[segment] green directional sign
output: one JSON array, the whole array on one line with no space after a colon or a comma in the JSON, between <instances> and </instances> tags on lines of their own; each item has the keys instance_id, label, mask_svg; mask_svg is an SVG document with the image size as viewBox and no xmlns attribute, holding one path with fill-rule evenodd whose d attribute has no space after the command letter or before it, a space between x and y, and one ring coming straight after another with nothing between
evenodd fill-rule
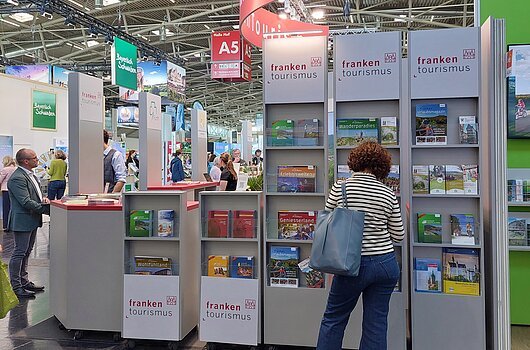
<instances>
[{"instance_id":1,"label":"green directional sign","mask_svg":"<svg viewBox=\"0 0 530 350\"><path fill-rule=\"evenodd\" d=\"M132 44L117 37L114 37L114 42L112 46L112 58L111 62L112 70L112 84L113 84L132 90L137 90L137 47Z\"/></svg>"},{"instance_id":2,"label":"green directional sign","mask_svg":"<svg viewBox=\"0 0 530 350\"><path fill-rule=\"evenodd\" d=\"M51 93L43 91L37 90L33 90L32 95L32 128L37 129L56 130L56 123L57 117L56 110L56 97L55 93Z\"/></svg>"}]
</instances>

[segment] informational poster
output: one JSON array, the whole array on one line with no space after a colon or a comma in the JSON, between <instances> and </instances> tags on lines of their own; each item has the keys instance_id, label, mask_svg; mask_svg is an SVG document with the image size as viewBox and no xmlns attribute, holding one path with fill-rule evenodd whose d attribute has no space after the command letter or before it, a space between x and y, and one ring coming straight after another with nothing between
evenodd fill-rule
<instances>
[{"instance_id":1,"label":"informational poster","mask_svg":"<svg viewBox=\"0 0 530 350\"><path fill-rule=\"evenodd\" d=\"M38 90L32 90L32 129L52 130L56 130L57 126L57 117L56 94L54 93Z\"/></svg>"},{"instance_id":2,"label":"informational poster","mask_svg":"<svg viewBox=\"0 0 530 350\"><path fill-rule=\"evenodd\" d=\"M257 279L223 278L202 276L201 279L201 297L199 331L199 337L201 341L226 343L230 344L257 345L258 341L259 308L258 297L259 284Z\"/></svg>"},{"instance_id":3,"label":"informational poster","mask_svg":"<svg viewBox=\"0 0 530 350\"><path fill-rule=\"evenodd\" d=\"M6 66L5 70L5 74L10 75L43 83L49 84L51 81L50 65L28 65L26 66Z\"/></svg>"},{"instance_id":4,"label":"informational poster","mask_svg":"<svg viewBox=\"0 0 530 350\"><path fill-rule=\"evenodd\" d=\"M13 157L14 156L13 149L13 136L1 135L0 136L0 160L2 160L5 156L9 156ZM0 169L3 168L3 165L0 161Z\"/></svg>"},{"instance_id":5,"label":"informational poster","mask_svg":"<svg viewBox=\"0 0 530 350\"><path fill-rule=\"evenodd\" d=\"M409 34L409 53L411 82L411 98L415 99L424 98L447 98L470 97L479 95L480 44L480 28L475 27L471 28L460 28L437 30L414 31Z\"/></svg>"},{"instance_id":6,"label":"informational poster","mask_svg":"<svg viewBox=\"0 0 530 350\"><path fill-rule=\"evenodd\" d=\"M186 70L179 66L170 62L167 62L167 71L168 99L175 102L185 102L186 97L185 93L186 83Z\"/></svg>"},{"instance_id":7,"label":"informational poster","mask_svg":"<svg viewBox=\"0 0 530 350\"><path fill-rule=\"evenodd\" d=\"M53 72L52 76L53 84L62 87L68 87L68 75L71 71L68 70L64 68L56 66L53 66Z\"/></svg>"},{"instance_id":8,"label":"informational poster","mask_svg":"<svg viewBox=\"0 0 530 350\"><path fill-rule=\"evenodd\" d=\"M299 37L283 39L264 39L264 63L263 67L264 97L264 103L291 103L320 102L324 101L328 78L327 57L327 37Z\"/></svg>"},{"instance_id":9,"label":"informational poster","mask_svg":"<svg viewBox=\"0 0 530 350\"><path fill-rule=\"evenodd\" d=\"M198 110L197 112L198 122L198 134L199 138L203 138L206 139L207 137L207 116L206 112L202 110Z\"/></svg>"},{"instance_id":10,"label":"informational poster","mask_svg":"<svg viewBox=\"0 0 530 350\"><path fill-rule=\"evenodd\" d=\"M397 32L381 32L360 35L334 36L334 45L335 96L337 101L341 101L399 99L400 95L401 49L401 34Z\"/></svg>"},{"instance_id":11,"label":"informational poster","mask_svg":"<svg viewBox=\"0 0 530 350\"><path fill-rule=\"evenodd\" d=\"M123 338L144 339L165 340L180 341L179 276L138 275L126 274L124 278L123 319L123 330L122 334Z\"/></svg>"}]
</instances>

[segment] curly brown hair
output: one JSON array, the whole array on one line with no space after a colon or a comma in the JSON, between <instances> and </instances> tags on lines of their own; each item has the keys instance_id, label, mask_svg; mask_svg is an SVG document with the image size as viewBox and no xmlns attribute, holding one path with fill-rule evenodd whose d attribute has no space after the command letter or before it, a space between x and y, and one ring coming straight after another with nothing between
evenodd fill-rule
<instances>
[{"instance_id":1,"label":"curly brown hair","mask_svg":"<svg viewBox=\"0 0 530 350\"><path fill-rule=\"evenodd\" d=\"M378 180L381 180L387 177L390 171L391 163L391 155L387 150L377 143L372 141L362 142L358 147L351 150L348 160L348 167L354 172L367 171L375 175Z\"/></svg>"}]
</instances>

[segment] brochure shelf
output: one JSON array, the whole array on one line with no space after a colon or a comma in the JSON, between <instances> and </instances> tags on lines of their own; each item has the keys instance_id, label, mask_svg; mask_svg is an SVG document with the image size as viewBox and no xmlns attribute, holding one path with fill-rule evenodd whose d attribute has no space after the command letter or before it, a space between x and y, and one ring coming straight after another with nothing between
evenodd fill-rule
<instances>
[{"instance_id":1,"label":"brochure shelf","mask_svg":"<svg viewBox=\"0 0 530 350\"><path fill-rule=\"evenodd\" d=\"M123 196L123 218L125 225L123 245L124 274L123 281L123 337L130 339L147 339L164 340L177 342L183 339L198 323L198 300L200 268L195 262L195 257L199 255L198 209L187 209L187 192L179 191L141 191L139 192L126 192ZM131 237L131 216L135 217L132 211L152 211L151 234L147 237ZM160 312L149 317L141 316L141 309L135 304L130 304L130 300L160 300ZM172 237L156 237L159 231L165 234L172 232ZM132 227L146 227L146 222L141 222ZM168 211L172 213L168 217Z\"/></svg>"},{"instance_id":2,"label":"brochure shelf","mask_svg":"<svg viewBox=\"0 0 530 350\"><path fill-rule=\"evenodd\" d=\"M487 151L482 148L483 130L480 125L487 122L481 110L479 85L480 77L480 54L464 62L470 69L461 74L455 73L419 74L426 66L420 58L450 55L459 50L476 48L472 51L480 53L480 37L478 27L411 33L409 40L410 104L408 123L411 136L406 141L410 154L410 167L414 174L409 178L411 190L408 199L410 206L409 235L410 253L412 350L427 349L436 350L464 346L469 349L479 350L486 348L485 319L484 234L483 224L484 208L482 190L487 191L486 184L487 167L482 162ZM459 324L470 324L471 329L463 329L451 321L459 318ZM469 165L478 166L478 179L469 169ZM474 119L474 123L463 124L462 117ZM461 193L447 193L446 190L461 191ZM415 166L432 166L425 168L413 168ZM441 43L435 46L428 44L434 42ZM460 89L454 89L454 84L458 84ZM425 169L429 175L425 178Z\"/></svg>"},{"instance_id":3,"label":"brochure shelf","mask_svg":"<svg viewBox=\"0 0 530 350\"><path fill-rule=\"evenodd\" d=\"M201 341L205 341L212 345L216 343L237 344L256 346L261 343L261 321L262 299L260 285L262 279L261 270L262 192L210 192L205 191L200 193L200 252L198 257L201 268L200 305L200 318L199 337ZM234 305L233 318L217 318L211 313L216 310L210 306L217 303L222 304L227 303ZM208 237L208 235L227 232L227 237ZM237 234L246 235L250 238L232 238Z\"/></svg>"}]
</instances>

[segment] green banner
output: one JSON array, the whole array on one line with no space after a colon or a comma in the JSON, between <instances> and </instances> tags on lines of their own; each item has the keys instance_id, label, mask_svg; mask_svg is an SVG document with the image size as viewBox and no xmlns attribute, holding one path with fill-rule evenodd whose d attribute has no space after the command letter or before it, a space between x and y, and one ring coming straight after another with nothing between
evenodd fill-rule
<instances>
[{"instance_id":1,"label":"green banner","mask_svg":"<svg viewBox=\"0 0 530 350\"><path fill-rule=\"evenodd\" d=\"M36 129L41 129L56 130L56 122L57 118L56 109L56 94L42 91L38 90L33 90L32 95L32 127Z\"/></svg>"},{"instance_id":2,"label":"green banner","mask_svg":"<svg viewBox=\"0 0 530 350\"><path fill-rule=\"evenodd\" d=\"M137 90L137 47L117 37L114 37L114 42L112 46L112 58L111 62L112 74L112 84L113 84L132 90Z\"/></svg>"}]
</instances>

